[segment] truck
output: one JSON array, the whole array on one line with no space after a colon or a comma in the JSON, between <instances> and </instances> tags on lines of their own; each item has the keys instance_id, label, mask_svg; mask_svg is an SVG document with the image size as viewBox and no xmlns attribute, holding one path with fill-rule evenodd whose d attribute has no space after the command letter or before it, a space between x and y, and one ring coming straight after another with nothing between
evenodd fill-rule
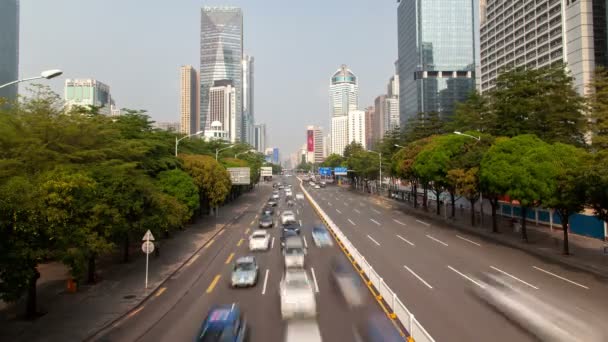
<instances>
[{"instance_id":1,"label":"truck","mask_svg":"<svg viewBox=\"0 0 608 342\"><path fill-rule=\"evenodd\" d=\"M272 167L270 166L265 166L260 168L260 177L265 181L272 181L272 175L273 177L272 171Z\"/></svg>"}]
</instances>

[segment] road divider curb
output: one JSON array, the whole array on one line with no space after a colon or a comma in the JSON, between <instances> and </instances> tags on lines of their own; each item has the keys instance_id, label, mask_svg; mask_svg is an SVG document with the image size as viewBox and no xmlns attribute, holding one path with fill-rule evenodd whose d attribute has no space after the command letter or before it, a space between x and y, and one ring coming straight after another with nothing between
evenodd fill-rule
<instances>
[{"instance_id":1,"label":"road divider curb","mask_svg":"<svg viewBox=\"0 0 608 342\"><path fill-rule=\"evenodd\" d=\"M371 265L357 250L340 229L328 216L312 197L304 187L300 178L300 185L301 189L317 214L325 224L340 248L344 253L363 279L373 296L386 314L391 320L402 336L409 342L436 342L415 317L405 306L392 290L388 286ZM397 322L403 326L407 332L405 334Z\"/></svg>"}]
</instances>

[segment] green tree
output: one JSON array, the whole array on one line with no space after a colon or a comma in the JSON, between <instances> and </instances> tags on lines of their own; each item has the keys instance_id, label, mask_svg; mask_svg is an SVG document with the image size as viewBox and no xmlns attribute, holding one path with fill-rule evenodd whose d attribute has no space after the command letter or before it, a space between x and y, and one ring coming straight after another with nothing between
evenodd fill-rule
<instances>
[{"instance_id":1,"label":"green tree","mask_svg":"<svg viewBox=\"0 0 608 342\"><path fill-rule=\"evenodd\" d=\"M164 193L173 196L188 208L187 218L191 219L196 211L200 208L200 201L198 189L193 180L187 173L179 169L173 169L175 170L164 171L158 174L158 188Z\"/></svg>"},{"instance_id":2,"label":"green tree","mask_svg":"<svg viewBox=\"0 0 608 342\"><path fill-rule=\"evenodd\" d=\"M326 167L331 167L333 168L343 166L345 161L343 157L337 154L330 154L324 161L321 165L321 166Z\"/></svg>"},{"instance_id":3,"label":"green tree","mask_svg":"<svg viewBox=\"0 0 608 342\"><path fill-rule=\"evenodd\" d=\"M192 177L199 190L199 194L201 202L201 208L217 208L226 198L230 192L231 188L230 176L223 166L218 163L213 157L201 155L179 155L183 162L185 171Z\"/></svg>"},{"instance_id":4,"label":"green tree","mask_svg":"<svg viewBox=\"0 0 608 342\"><path fill-rule=\"evenodd\" d=\"M343 152L343 156L345 159L349 159L351 155L364 150L363 146L360 143L353 141L346 146Z\"/></svg>"},{"instance_id":5,"label":"green tree","mask_svg":"<svg viewBox=\"0 0 608 342\"><path fill-rule=\"evenodd\" d=\"M490 101L487 95L481 94L475 90L469 96L466 101L457 104L453 121L448 124L450 130L459 131L495 132L497 122L495 113L491 110Z\"/></svg>"},{"instance_id":6,"label":"green tree","mask_svg":"<svg viewBox=\"0 0 608 342\"><path fill-rule=\"evenodd\" d=\"M432 143L436 136L432 136L409 143L394 155L391 168L395 169L395 175L400 178L409 181L414 203L414 207L418 206L417 196L418 198L418 187L420 184L420 179L414 168L414 164L417 156L426 146ZM424 190L423 201L423 205L426 209L427 198L426 187L426 183L423 183Z\"/></svg>"},{"instance_id":7,"label":"green tree","mask_svg":"<svg viewBox=\"0 0 608 342\"><path fill-rule=\"evenodd\" d=\"M479 177L478 179L479 170L478 166L468 169L457 168L449 170L447 176L448 182L454 185L456 192L466 198L471 204L470 216L471 220L471 225L475 226L475 213L474 206L479 198L480 191L479 190ZM452 216L454 216L453 212Z\"/></svg>"},{"instance_id":8,"label":"green tree","mask_svg":"<svg viewBox=\"0 0 608 342\"><path fill-rule=\"evenodd\" d=\"M599 149L608 150L608 71L604 68L597 68L595 75L590 86L590 94L588 98L588 106L591 119L591 130L593 134L592 142L594 148Z\"/></svg>"},{"instance_id":9,"label":"green tree","mask_svg":"<svg viewBox=\"0 0 608 342\"><path fill-rule=\"evenodd\" d=\"M305 172L309 172L313 170L314 166L312 163L304 162L302 162L296 166L296 170L302 171Z\"/></svg>"},{"instance_id":10,"label":"green tree","mask_svg":"<svg viewBox=\"0 0 608 342\"><path fill-rule=\"evenodd\" d=\"M404 132L404 142L411 142L435 135L440 135L448 132L448 128L444 119L436 112L422 112L417 114L417 116L409 119Z\"/></svg>"},{"instance_id":11,"label":"green tree","mask_svg":"<svg viewBox=\"0 0 608 342\"><path fill-rule=\"evenodd\" d=\"M584 169L582 177L586 186L586 196L589 204L594 210L596 216L604 221L608 221L608 171L608 151L604 150L601 150L590 158L589 164Z\"/></svg>"}]
</instances>

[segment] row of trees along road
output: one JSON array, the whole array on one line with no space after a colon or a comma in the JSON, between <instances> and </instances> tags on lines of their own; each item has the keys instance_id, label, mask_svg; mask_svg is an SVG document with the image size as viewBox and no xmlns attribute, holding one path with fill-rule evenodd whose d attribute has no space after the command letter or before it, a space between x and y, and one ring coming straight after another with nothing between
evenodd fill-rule
<instances>
[{"instance_id":1,"label":"row of trees along road","mask_svg":"<svg viewBox=\"0 0 608 342\"><path fill-rule=\"evenodd\" d=\"M497 213L499 197L506 196L521 203L522 211L522 239L527 242L526 215L529 210L541 206L554 209L561 219L564 236L563 253L569 255L568 238L569 217L587 208L593 209L597 218L608 220L608 119L608 73L602 69L597 70L594 80L588 86L590 96L580 97L573 84L573 79L563 64L532 70L516 69L499 75L495 89L482 94L475 92L465 102L458 104L455 115L448 120L437 113L421 113L408 121L404 128L389 132L373 145L376 152L381 152L384 176L401 179L411 185L411 195L417 207L418 188L424 189L422 204L426 210L428 190L434 192L437 199L442 192L449 192L450 216L455 217L455 200L463 196L473 205L478 202L481 194L490 202L492 209L492 230L497 233ZM378 155L365 151L359 144L351 143L345 150L344 157L330 154L323 166L349 166L349 175L359 176L367 180L378 180ZM475 212L471 210L471 225L475 225ZM477 138L454 134L456 130ZM439 204L435 210L440 213Z\"/></svg>"},{"instance_id":2,"label":"row of trees along road","mask_svg":"<svg viewBox=\"0 0 608 342\"><path fill-rule=\"evenodd\" d=\"M66 263L75 281L93 283L96 279L96 261L101 257L118 253L124 262L129 261L131 250L148 228L157 236L167 236L173 231L183 229L186 224L220 206L227 198L234 197L253 186L232 186L226 167L237 166L251 167L251 184L257 182L264 159L259 153L241 153L239 159L232 158L235 154L251 150L250 146L241 143L223 151L219 162L215 160L215 149L229 146L222 142L206 142L200 139L186 139L180 142L178 158L174 156L176 134L152 128L153 123L143 110L125 110L126 114L118 117L100 115L97 108L77 108L67 111L58 96L43 86L34 86L30 94L17 102L0 104L0 290L0 299L11 302L27 294L27 317L36 317L36 283L40 275L37 269L38 264L55 260Z\"/></svg>"}]
</instances>

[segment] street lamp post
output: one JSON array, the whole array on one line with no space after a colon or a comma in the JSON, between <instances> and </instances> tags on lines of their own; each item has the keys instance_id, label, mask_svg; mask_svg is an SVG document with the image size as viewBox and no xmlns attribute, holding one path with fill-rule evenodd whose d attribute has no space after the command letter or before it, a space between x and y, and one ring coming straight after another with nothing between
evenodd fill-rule
<instances>
[{"instance_id":1,"label":"street lamp post","mask_svg":"<svg viewBox=\"0 0 608 342\"><path fill-rule=\"evenodd\" d=\"M23 79L17 80L4 84L0 85L0 89L8 86L22 82L30 81L40 79L51 79L59 76L63 74L64 73L60 70L56 69L51 69L53 70L47 70L42 72L39 76Z\"/></svg>"},{"instance_id":2,"label":"street lamp post","mask_svg":"<svg viewBox=\"0 0 608 342\"><path fill-rule=\"evenodd\" d=\"M217 162L218 158L219 152L220 152L227 149L231 148L235 145L233 144L231 145L230 145L226 147L220 149L216 149L216 153L215 158Z\"/></svg>"},{"instance_id":3,"label":"street lamp post","mask_svg":"<svg viewBox=\"0 0 608 342\"><path fill-rule=\"evenodd\" d=\"M203 133L203 131L198 131L197 133L183 137L179 139L178 139L176 135L175 140L175 155L177 158L178 154L178 145L181 140L192 137L193 136L199 135Z\"/></svg>"},{"instance_id":4,"label":"street lamp post","mask_svg":"<svg viewBox=\"0 0 608 342\"><path fill-rule=\"evenodd\" d=\"M236 160L237 156L248 153L256 152L255 148L250 150L235 154L234 158L235 158Z\"/></svg>"},{"instance_id":5,"label":"street lamp post","mask_svg":"<svg viewBox=\"0 0 608 342\"><path fill-rule=\"evenodd\" d=\"M483 226L483 195L481 191L480 192L480 226ZM482 136L478 137L460 132L458 131L454 131L454 134L460 135L475 139L479 142L480 140L481 142L481 137ZM474 211L474 207L470 209Z\"/></svg>"}]
</instances>

